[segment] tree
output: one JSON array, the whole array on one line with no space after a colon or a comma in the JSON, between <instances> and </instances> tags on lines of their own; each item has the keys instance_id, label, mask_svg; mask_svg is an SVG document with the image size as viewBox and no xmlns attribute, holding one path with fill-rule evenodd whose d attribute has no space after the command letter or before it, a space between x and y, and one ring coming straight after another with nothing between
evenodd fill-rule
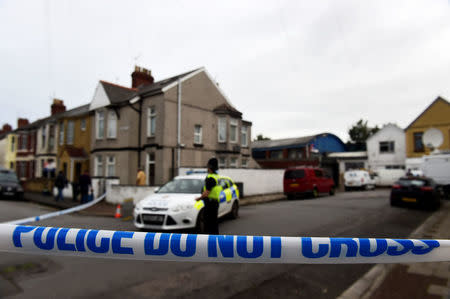
<instances>
[{"instance_id":1,"label":"tree","mask_svg":"<svg viewBox=\"0 0 450 299\"><path fill-rule=\"evenodd\" d=\"M368 122L363 120L364 119L360 119L356 124L352 125L348 132L350 138L350 142L347 143L348 146L356 150L366 150L366 146L365 144L367 139L374 134L379 131L379 126L371 127L368 126Z\"/></svg>"},{"instance_id":2,"label":"tree","mask_svg":"<svg viewBox=\"0 0 450 299\"><path fill-rule=\"evenodd\" d=\"M266 140L270 140L272 139L268 137L264 137L262 134L258 134L260 135L257 135L257 136L255 140L257 141Z\"/></svg>"}]
</instances>

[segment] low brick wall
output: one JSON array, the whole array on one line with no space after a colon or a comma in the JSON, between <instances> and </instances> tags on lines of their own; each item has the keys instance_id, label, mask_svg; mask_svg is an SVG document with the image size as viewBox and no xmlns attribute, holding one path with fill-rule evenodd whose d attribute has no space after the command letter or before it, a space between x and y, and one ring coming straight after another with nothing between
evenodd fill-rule
<instances>
[{"instance_id":1,"label":"low brick wall","mask_svg":"<svg viewBox=\"0 0 450 299\"><path fill-rule=\"evenodd\" d=\"M132 200L135 204L141 200L148 195L153 194L156 187L146 186L122 185L114 185L106 185L106 202L113 204L122 204L127 201Z\"/></svg>"}]
</instances>

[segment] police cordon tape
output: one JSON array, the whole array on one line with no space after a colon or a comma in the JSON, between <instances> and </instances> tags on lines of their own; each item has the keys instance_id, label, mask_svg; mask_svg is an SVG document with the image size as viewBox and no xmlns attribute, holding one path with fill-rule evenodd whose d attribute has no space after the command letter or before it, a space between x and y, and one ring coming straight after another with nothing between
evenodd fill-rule
<instances>
[{"instance_id":1,"label":"police cordon tape","mask_svg":"<svg viewBox=\"0 0 450 299\"><path fill-rule=\"evenodd\" d=\"M84 257L164 261L217 262L250 263L288 263L311 264L362 263L404 263L450 261L450 240L381 239L358 238L288 237L260 236L182 234L174 233L152 233L51 227L19 226L7 224L0 224L0 251L18 253L41 254Z\"/></svg>"},{"instance_id":2,"label":"police cordon tape","mask_svg":"<svg viewBox=\"0 0 450 299\"><path fill-rule=\"evenodd\" d=\"M62 215L71 213L85 209L96 204L105 198L106 194L106 193L104 194L98 198L92 201L78 206L63 210L46 214L43 215L30 217L12 221L4 222L4 224L17 224L15 225L25 224L42 220Z\"/></svg>"}]
</instances>

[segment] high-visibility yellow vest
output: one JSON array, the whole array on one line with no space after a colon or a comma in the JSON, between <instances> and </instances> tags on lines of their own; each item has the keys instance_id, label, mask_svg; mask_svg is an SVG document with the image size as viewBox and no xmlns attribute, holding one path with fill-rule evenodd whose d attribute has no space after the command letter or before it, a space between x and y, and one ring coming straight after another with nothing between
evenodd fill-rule
<instances>
[{"instance_id":1,"label":"high-visibility yellow vest","mask_svg":"<svg viewBox=\"0 0 450 299\"><path fill-rule=\"evenodd\" d=\"M218 202L220 201L219 197L222 190L222 188L219 184L218 180L219 178L218 174L212 173L213 174L208 174L207 178L212 178L215 180L216 184L210 191L208 198L217 200ZM203 188L203 191L207 190L206 189L206 184Z\"/></svg>"}]
</instances>

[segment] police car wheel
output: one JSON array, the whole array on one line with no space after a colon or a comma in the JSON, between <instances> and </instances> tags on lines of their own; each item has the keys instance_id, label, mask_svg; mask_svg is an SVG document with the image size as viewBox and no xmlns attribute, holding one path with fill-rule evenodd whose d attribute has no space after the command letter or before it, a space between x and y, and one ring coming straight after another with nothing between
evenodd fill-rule
<instances>
[{"instance_id":1,"label":"police car wheel","mask_svg":"<svg viewBox=\"0 0 450 299\"><path fill-rule=\"evenodd\" d=\"M230 211L230 215L231 219L237 219L239 216L239 205L237 201L234 201L231 212Z\"/></svg>"},{"instance_id":2,"label":"police car wheel","mask_svg":"<svg viewBox=\"0 0 450 299\"><path fill-rule=\"evenodd\" d=\"M204 233L205 233L205 223L204 214L204 210L201 210L198 215L197 218L195 230L196 232L201 234Z\"/></svg>"}]
</instances>

